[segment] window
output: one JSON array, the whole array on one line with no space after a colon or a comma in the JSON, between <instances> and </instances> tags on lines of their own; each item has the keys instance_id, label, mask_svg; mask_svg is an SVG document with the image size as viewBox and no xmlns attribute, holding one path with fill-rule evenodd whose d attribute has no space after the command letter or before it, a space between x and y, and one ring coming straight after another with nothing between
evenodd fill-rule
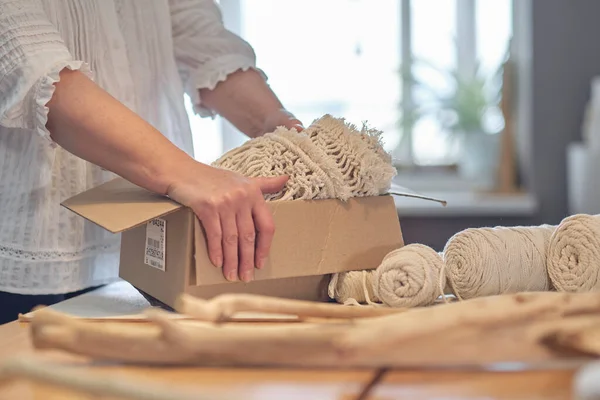
<instances>
[{"instance_id":1,"label":"window","mask_svg":"<svg viewBox=\"0 0 600 400\"><path fill-rule=\"evenodd\" d=\"M399 164L422 165L445 165L456 161L456 144L448 140L449 132L436 113L423 115L412 123L401 123L403 117L427 103L427 94L446 95L452 91L452 82L443 76L455 71L463 77L472 74L477 63L481 64L480 73L489 77L502 63L512 31L512 0L220 0L226 25L252 44L257 54L259 67L268 75L270 84L285 105L306 124L326 113L343 117L359 125L363 122L384 131L385 145ZM199 117L191 117L193 129L196 133L196 154L201 161L210 161L246 139L221 119L200 121ZM498 110L491 110L484 120L490 131L498 130L502 123ZM414 77L427 85L428 91L403 79L402 71L410 67ZM435 69L422 62L433 64Z\"/></svg>"}]
</instances>

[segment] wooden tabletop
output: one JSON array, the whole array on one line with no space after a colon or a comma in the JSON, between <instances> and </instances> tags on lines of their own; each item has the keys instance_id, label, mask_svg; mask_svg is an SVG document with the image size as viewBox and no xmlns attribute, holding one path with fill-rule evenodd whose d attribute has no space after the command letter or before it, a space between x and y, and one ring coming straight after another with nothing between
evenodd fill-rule
<instances>
[{"instance_id":1,"label":"wooden tabletop","mask_svg":"<svg viewBox=\"0 0 600 400\"><path fill-rule=\"evenodd\" d=\"M371 400L402 399L571 399L572 371L504 372L427 372L405 371L349 370L233 369L198 368L145 368L117 365L104 366L94 365L89 361L57 353L41 353L33 350L28 337L28 324L14 322L0 326L0 363L7 358L17 355L40 355L47 359L69 365L75 364L86 370L91 370L98 374L114 374L129 376L182 388L189 387L206 394L218 394L219 398L246 399L284 399L288 400L303 399L367 399ZM0 399L39 400L74 400L93 399L73 392L20 380L0 383Z\"/></svg>"}]
</instances>

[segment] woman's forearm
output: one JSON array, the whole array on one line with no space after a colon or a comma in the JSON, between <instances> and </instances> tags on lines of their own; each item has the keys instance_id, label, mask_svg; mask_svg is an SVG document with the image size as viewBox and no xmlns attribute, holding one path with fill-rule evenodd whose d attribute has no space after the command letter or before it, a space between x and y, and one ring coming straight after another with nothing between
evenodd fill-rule
<instances>
[{"instance_id":1,"label":"woman's forearm","mask_svg":"<svg viewBox=\"0 0 600 400\"><path fill-rule=\"evenodd\" d=\"M213 110L230 122L243 133L250 137L256 137L263 134L269 117L283 108L282 104L263 78L256 70L251 69L244 71L238 71L229 75L225 81L218 83L214 90L201 89L200 94L203 105Z\"/></svg>"},{"instance_id":2,"label":"woman's forearm","mask_svg":"<svg viewBox=\"0 0 600 400\"><path fill-rule=\"evenodd\" d=\"M250 178L222 169L215 168L198 162L175 146L158 131L103 90L81 73L65 70L48 105L50 111L47 126L52 138L66 150L90 162L105 168L148 190L168 196L179 203L192 209L205 229L209 256L214 265L223 268L223 273L228 279L249 281L253 279L254 267L261 267L268 255L274 230L273 217L265 203L264 194L281 191L286 182L287 177Z\"/></svg>"},{"instance_id":3,"label":"woman's forearm","mask_svg":"<svg viewBox=\"0 0 600 400\"><path fill-rule=\"evenodd\" d=\"M103 90L83 74L77 71L64 70L51 100L48 104L49 112L47 126L54 141L67 150L83 159L107 169L140 186L160 194L166 194L178 172L187 169L192 163L197 164L191 157L179 149L149 124Z\"/></svg>"}]
</instances>

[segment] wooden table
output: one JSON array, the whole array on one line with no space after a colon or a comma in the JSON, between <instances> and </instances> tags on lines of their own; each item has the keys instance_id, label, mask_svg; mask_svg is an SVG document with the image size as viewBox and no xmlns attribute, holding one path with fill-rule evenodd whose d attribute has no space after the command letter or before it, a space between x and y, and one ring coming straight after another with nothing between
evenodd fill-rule
<instances>
[{"instance_id":1,"label":"wooden table","mask_svg":"<svg viewBox=\"0 0 600 400\"><path fill-rule=\"evenodd\" d=\"M143 368L117 365L107 366L93 365L88 361L62 354L50 352L40 353L32 349L28 336L28 324L14 322L0 326L0 363L8 357L23 354L41 354L49 359L70 365L74 363L99 374L120 374L167 384L188 386L209 394L217 394L234 399L284 399L288 400L305 399L366 399L373 400L396 399L570 399L573 371L485 372L439 372L352 370L297 370L251 369L179 368ZM79 394L22 380L0 383L0 399L23 400L73 400L92 399Z\"/></svg>"}]
</instances>

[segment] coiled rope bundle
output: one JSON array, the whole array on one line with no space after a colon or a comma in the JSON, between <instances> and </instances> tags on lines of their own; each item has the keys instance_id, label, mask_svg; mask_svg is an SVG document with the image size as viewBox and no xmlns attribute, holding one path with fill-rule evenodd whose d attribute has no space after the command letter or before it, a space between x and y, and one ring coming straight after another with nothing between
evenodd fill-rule
<instances>
[{"instance_id":1,"label":"coiled rope bundle","mask_svg":"<svg viewBox=\"0 0 600 400\"><path fill-rule=\"evenodd\" d=\"M418 244L410 244L388 254L377 269L373 271L364 271L370 279L364 279L360 272L344 273L330 284L330 296L343 303L362 303L369 299L361 293L373 293L376 301L392 307L407 307L426 306L432 304L442 295L451 294L460 299L527 291L549 291L551 286L546 265L546 256L551 236L556 227L546 225L527 227L470 228L456 234L447 243L441 255L429 247ZM373 285L365 289L364 285Z\"/></svg>"},{"instance_id":2,"label":"coiled rope bundle","mask_svg":"<svg viewBox=\"0 0 600 400\"><path fill-rule=\"evenodd\" d=\"M552 284L558 291L571 292L586 292L600 290L600 215L593 215L577 214L564 219L552 235L549 247L547 268Z\"/></svg>"},{"instance_id":3,"label":"coiled rope bundle","mask_svg":"<svg viewBox=\"0 0 600 400\"><path fill-rule=\"evenodd\" d=\"M550 286L546 265L546 253L554 227L547 225L532 227L513 227L471 228L458 233L450 239L444 249L444 273L453 294L462 299L526 291L548 291Z\"/></svg>"},{"instance_id":4,"label":"coiled rope bundle","mask_svg":"<svg viewBox=\"0 0 600 400\"><path fill-rule=\"evenodd\" d=\"M339 302L345 304L368 303L366 304L381 303L391 307L407 307L426 306L434 303L440 295L440 277L443 261L440 255L429 247L419 244L409 244L391 252L384 258L380 266L376 270L347 272L334 275L329 286L329 296Z\"/></svg>"}]
</instances>

